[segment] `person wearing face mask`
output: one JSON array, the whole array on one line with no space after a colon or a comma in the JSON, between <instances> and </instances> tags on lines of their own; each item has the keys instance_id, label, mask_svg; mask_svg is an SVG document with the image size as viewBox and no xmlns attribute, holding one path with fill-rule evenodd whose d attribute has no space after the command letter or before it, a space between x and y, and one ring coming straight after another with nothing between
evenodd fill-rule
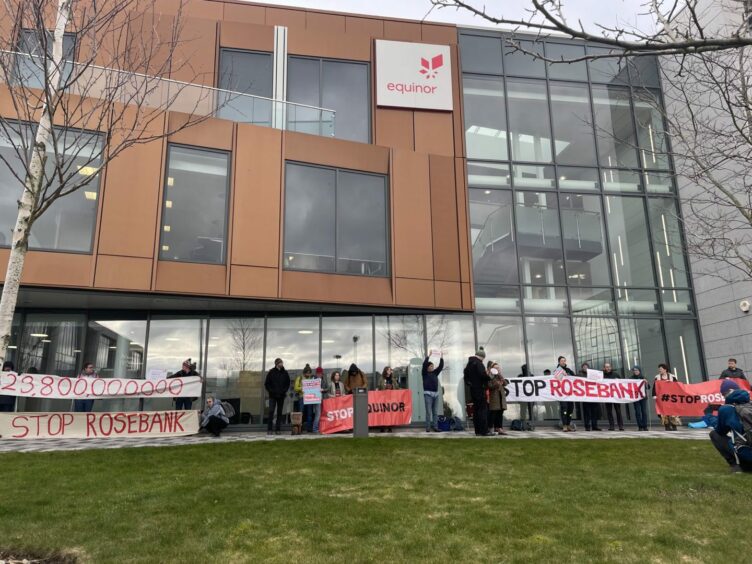
<instances>
[{"instance_id":1,"label":"person wearing face mask","mask_svg":"<svg viewBox=\"0 0 752 564\"><path fill-rule=\"evenodd\" d=\"M281 425L284 402L291 383L289 374L285 368L282 358L276 358L274 362L274 367L267 373L264 385L266 391L269 397L269 408L267 434L271 436L275 410L277 415L276 421L275 432L278 436L281 432Z\"/></svg>"},{"instance_id":2,"label":"person wearing face mask","mask_svg":"<svg viewBox=\"0 0 752 564\"><path fill-rule=\"evenodd\" d=\"M493 432L499 435L506 435L507 433L503 431L503 412L507 409L506 392L506 386L507 382L502 376L499 364L490 360L488 363L488 369L490 380L488 387L489 399L488 397L489 411L489 430L493 427Z\"/></svg>"},{"instance_id":3,"label":"person wearing face mask","mask_svg":"<svg viewBox=\"0 0 752 564\"><path fill-rule=\"evenodd\" d=\"M379 380L378 389L382 391L395 390L399 390L399 384L397 378L393 374L393 369L387 365L383 370ZM380 432L392 432L392 427L381 427Z\"/></svg>"}]
</instances>

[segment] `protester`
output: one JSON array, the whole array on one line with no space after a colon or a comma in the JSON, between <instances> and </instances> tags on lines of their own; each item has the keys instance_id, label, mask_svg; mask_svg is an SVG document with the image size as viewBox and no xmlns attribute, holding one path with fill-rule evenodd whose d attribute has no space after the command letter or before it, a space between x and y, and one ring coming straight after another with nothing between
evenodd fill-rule
<instances>
[{"instance_id":1,"label":"protester","mask_svg":"<svg viewBox=\"0 0 752 564\"><path fill-rule=\"evenodd\" d=\"M598 421L600 413L599 404L595 402L583 402L582 404L583 420L586 431L602 431L598 424ZM587 378L588 376L589 365L586 363L582 363L579 375L583 378Z\"/></svg>"},{"instance_id":2,"label":"protester","mask_svg":"<svg viewBox=\"0 0 752 564\"><path fill-rule=\"evenodd\" d=\"M609 425L609 431L615 431L614 411L616 415L616 422L618 425L619 431L624 431L624 425L622 415L621 405L616 403L605 403L605 408ZM621 379L621 375L613 371L611 363L604 363L603 368L603 373L604 379Z\"/></svg>"},{"instance_id":3,"label":"protester","mask_svg":"<svg viewBox=\"0 0 752 564\"><path fill-rule=\"evenodd\" d=\"M464 370L464 379L469 388L470 393L473 404L473 423L476 436L492 436L488 429L488 405L486 401L486 391L490 379L483 364L486 354L482 346L477 351L474 356L469 357L468 362Z\"/></svg>"},{"instance_id":4,"label":"protester","mask_svg":"<svg viewBox=\"0 0 752 564\"><path fill-rule=\"evenodd\" d=\"M430 360L430 355L425 357L422 367L423 394L425 406L426 416L425 426L426 432L438 432L438 413L440 405L439 380L439 376L444 367L443 352L440 356L439 366L437 368Z\"/></svg>"},{"instance_id":5,"label":"protester","mask_svg":"<svg viewBox=\"0 0 752 564\"><path fill-rule=\"evenodd\" d=\"M726 381L721 384L721 393L725 398L725 404L718 409L718 419L714 429L710 433L711 442L729 465L731 471L735 473L744 471L752 473L752 445L749 444L745 430L744 419L749 424L752 417L752 406L749 392L740 388L736 382Z\"/></svg>"},{"instance_id":6,"label":"protester","mask_svg":"<svg viewBox=\"0 0 752 564\"><path fill-rule=\"evenodd\" d=\"M319 427L321 411L321 403L317 403L315 404L310 404L306 406L310 420L308 428L310 433L319 434ZM321 398L323 399L326 385L324 379L324 372L321 367L317 367L315 371L314 379L318 380L319 388L321 391Z\"/></svg>"},{"instance_id":7,"label":"protester","mask_svg":"<svg viewBox=\"0 0 752 564\"><path fill-rule=\"evenodd\" d=\"M341 380L341 375L339 371L333 371L330 376L330 380L327 391L327 398L333 398L340 397L346 395L345 385Z\"/></svg>"},{"instance_id":8,"label":"protester","mask_svg":"<svg viewBox=\"0 0 752 564\"><path fill-rule=\"evenodd\" d=\"M168 377L168 379L175 378L182 378L190 376L199 376L199 374L196 370L196 364L192 362L192 359L188 358L182 364L181 370ZM192 410L192 403L198 398L192 397L180 397L174 399L176 410Z\"/></svg>"},{"instance_id":9,"label":"protester","mask_svg":"<svg viewBox=\"0 0 752 564\"><path fill-rule=\"evenodd\" d=\"M0 412L13 412L15 408L15 396L10 396L0 395ZM9 361L5 361L2 366L2 372L15 372L15 368L13 362Z\"/></svg>"},{"instance_id":10,"label":"protester","mask_svg":"<svg viewBox=\"0 0 752 564\"><path fill-rule=\"evenodd\" d=\"M657 388L656 382L660 381L675 382L678 378L669 372L669 368L667 364L661 363L658 368L659 370L659 374L655 376L652 395L655 397ZM681 422L678 416L670 415L661 415L661 423L663 424L666 431L676 431Z\"/></svg>"},{"instance_id":11,"label":"protester","mask_svg":"<svg viewBox=\"0 0 752 564\"><path fill-rule=\"evenodd\" d=\"M91 412L94 404L94 399L76 399L74 402L74 412ZM94 364L90 362L84 362L83 369L77 378L97 378L99 377L95 370ZM189 407L186 409L190 409L190 405Z\"/></svg>"},{"instance_id":12,"label":"protester","mask_svg":"<svg viewBox=\"0 0 752 564\"><path fill-rule=\"evenodd\" d=\"M524 420L525 416L525 410L527 411L528 419L532 424L533 418L535 402L526 402L520 406L520 419ZM518 376L518 378L534 377L532 376L534 375L529 372L527 363L521 366L521 372Z\"/></svg>"},{"instance_id":13,"label":"protester","mask_svg":"<svg viewBox=\"0 0 752 564\"><path fill-rule=\"evenodd\" d=\"M308 417L307 419L308 411L304 403L304 397L302 383L303 379L308 379L312 378L312 371L310 364L306 364L301 374L299 374L295 379L293 388L295 396L295 402L297 407L296 411L300 412L302 417L303 427L307 427Z\"/></svg>"},{"instance_id":14,"label":"protester","mask_svg":"<svg viewBox=\"0 0 752 564\"><path fill-rule=\"evenodd\" d=\"M489 360L488 367L488 371L490 380L488 385L489 393L489 411L488 424L489 430L493 426L493 432L499 435L508 435L503 430L503 414L507 407L506 396L506 385L508 382L503 378L499 364Z\"/></svg>"},{"instance_id":15,"label":"protester","mask_svg":"<svg viewBox=\"0 0 752 564\"><path fill-rule=\"evenodd\" d=\"M743 370L737 367L737 360L734 358L728 358L728 368L722 371L719 379L736 378L742 379L746 380L747 379Z\"/></svg>"},{"instance_id":16,"label":"protester","mask_svg":"<svg viewBox=\"0 0 752 564\"><path fill-rule=\"evenodd\" d=\"M345 388L348 394L352 394L356 388L367 388L368 386L367 380L365 374L359 369L355 363L350 365L345 383Z\"/></svg>"},{"instance_id":17,"label":"protester","mask_svg":"<svg viewBox=\"0 0 752 564\"><path fill-rule=\"evenodd\" d=\"M205 429L215 437L219 437L222 430L229 424L229 420L221 403L217 398L210 396L206 398L206 408L202 413L201 428Z\"/></svg>"},{"instance_id":18,"label":"protester","mask_svg":"<svg viewBox=\"0 0 752 564\"><path fill-rule=\"evenodd\" d=\"M379 380L378 389L382 391L395 390L399 389L399 384L397 378L393 374L392 367L386 366L382 372ZM381 427L380 432L392 432L392 427Z\"/></svg>"},{"instance_id":19,"label":"protester","mask_svg":"<svg viewBox=\"0 0 752 564\"><path fill-rule=\"evenodd\" d=\"M559 402L562 427L563 432L571 432L576 431L572 425L572 417L574 409L574 402L569 401L565 402ZM558 356L558 366L554 372L561 371L570 376L574 376L574 372L567 366L566 357L562 356Z\"/></svg>"},{"instance_id":20,"label":"protester","mask_svg":"<svg viewBox=\"0 0 752 564\"><path fill-rule=\"evenodd\" d=\"M274 359L274 367L270 369L266 376L264 386L269 398L269 408L267 434L271 436L275 411L276 409L276 424L275 431L278 436L281 432L281 425L284 402L290 387L290 377L281 358Z\"/></svg>"},{"instance_id":21,"label":"protester","mask_svg":"<svg viewBox=\"0 0 752 564\"><path fill-rule=\"evenodd\" d=\"M639 431L648 431L647 396L642 399L635 402L634 403L635 416ZM632 379L643 379L645 386L645 390L648 390L650 386L648 385L647 381L642 373L640 365L635 365L632 369Z\"/></svg>"}]
</instances>

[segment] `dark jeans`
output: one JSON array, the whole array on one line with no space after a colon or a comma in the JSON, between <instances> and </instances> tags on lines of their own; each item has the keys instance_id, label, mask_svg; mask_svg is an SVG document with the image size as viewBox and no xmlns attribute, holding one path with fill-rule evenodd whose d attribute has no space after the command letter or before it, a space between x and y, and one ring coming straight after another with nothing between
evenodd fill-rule
<instances>
[{"instance_id":1,"label":"dark jeans","mask_svg":"<svg viewBox=\"0 0 752 564\"><path fill-rule=\"evenodd\" d=\"M285 397L284 396L280 397L270 397L269 400L268 425L267 430L272 432L272 428L274 417L274 413L276 408L277 417L276 422L276 431L280 431L281 427L282 416L283 408Z\"/></svg>"},{"instance_id":2,"label":"dark jeans","mask_svg":"<svg viewBox=\"0 0 752 564\"><path fill-rule=\"evenodd\" d=\"M219 436L221 432L228 424L221 419L217 416L211 416L204 427L212 434L216 436Z\"/></svg>"},{"instance_id":3,"label":"dark jeans","mask_svg":"<svg viewBox=\"0 0 752 564\"><path fill-rule=\"evenodd\" d=\"M711 441L714 446L729 465L734 465L739 464L744 471L752 471L752 461L739 460L738 461L731 443L731 439L727 436L721 434L714 430L712 430L709 435Z\"/></svg>"},{"instance_id":4,"label":"dark jeans","mask_svg":"<svg viewBox=\"0 0 752 564\"><path fill-rule=\"evenodd\" d=\"M499 429L503 428L503 410L489 410L488 423L489 428Z\"/></svg>"},{"instance_id":5,"label":"dark jeans","mask_svg":"<svg viewBox=\"0 0 752 564\"><path fill-rule=\"evenodd\" d=\"M484 435L488 433L488 404L486 400L484 392L477 394L473 394L472 396L474 412L473 419L474 430L476 435Z\"/></svg>"},{"instance_id":6,"label":"dark jeans","mask_svg":"<svg viewBox=\"0 0 752 564\"><path fill-rule=\"evenodd\" d=\"M86 399L84 400L74 400L74 412L91 412L93 408L94 400L90 399Z\"/></svg>"},{"instance_id":7,"label":"dark jeans","mask_svg":"<svg viewBox=\"0 0 752 564\"><path fill-rule=\"evenodd\" d=\"M193 400L190 398L175 398L175 410L191 410Z\"/></svg>"},{"instance_id":8,"label":"dark jeans","mask_svg":"<svg viewBox=\"0 0 752 564\"><path fill-rule=\"evenodd\" d=\"M582 406L583 412L583 421L586 429L598 429L599 408L599 404L595 403L583 402Z\"/></svg>"},{"instance_id":9,"label":"dark jeans","mask_svg":"<svg viewBox=\"0 0 752 564\"><path fill-rule=\"evenodd\" d=\"M564 426L570 425L572 418L572 414L574 410L574 402L559 402L560 408L561 421Z\"/></svg>"},{"instance_id":10,"label":"dark jeans","mask_svg":"<svg viewBox=\"0 0 752 564\"><path fill-rule=\"evenodd\" d=\"M623 421L621 407L619 404L607 403L606 402L605 407L609 424L609 429L614 430L614 418L612 410L616 412L616 421L620 430L623 430L624 426Z\"/></svg>"},{"instance_id":11,"label":"dark jeans","mask_svg":"<svg viewBox=\"0 0 752 564\"><path fill-rule=\"evenodd\" d=\"M648 422L647 398L634 402L635 418L639 428L648 428Z\"/></svg>"}]
</instances>

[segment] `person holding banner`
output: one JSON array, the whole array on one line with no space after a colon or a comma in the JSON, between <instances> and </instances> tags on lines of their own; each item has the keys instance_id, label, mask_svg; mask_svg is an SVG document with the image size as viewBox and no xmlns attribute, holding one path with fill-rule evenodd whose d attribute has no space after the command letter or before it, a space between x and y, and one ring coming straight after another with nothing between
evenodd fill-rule
<instances>
[{"instance_id":1,"label":"person holding banner","mask_svg":"<svg viewBox=\"0 0 752 564\"><path fill-rule=\"evenodd\" d=\"M752 473L752 445L748 442L749 427L745 428L745 418L748 426L752 419L752 409L749 392L740 388L738 384L732 380L725 380L721 386L721 393L725 399L725 404L718 409L718 420L714 428L710 433L710 439L714 446L729 465L731 472L736 473L744 471Z\"/></svg>"},{"instance_id":2,"label":"person holding banner","mask_svg":"<svg viewBox=\"0 0 752 564\"><path fill-rule=\"evenodd\" d=\"M469 388L471 398L473 405L473 423L476 436L493 436L494 434L488 431L488 404L486 400L486 391L490 379L483 364L486 354L482 346L480 347L474 356L469 357L468 362L464 370L464 379Z\"/></svg>"},{"instance_id":3,"label":"person holding banner","mask_svg":"<svg viewBox=\"0 0 752 564\"><path fill-rule=\"evenodd\" d=\"M359 369L355 363L352 363L348 369L348 373L345 384L345 389L348 394L352 394L355 388L368 388L368 383L365 374Z\"/></svg>"},{"instance_id":4,"label":"person holding banner","mask_svg":"<svg viewBox=\"0 0 752 564\"><path fill-rule=\"evenodd\" d=\"M219 437L222 430L229 424L229 420L220 401L212 395L206 398L206 408L202 413L201 428L205 429L215 437Z\"/></svg>"},{"instance_id":5,"label":"person holding banner","mask_svg":"<svg viewBox=\"0 0 752 564\"><path fill-rule=\"evenodd\" d=\"M380 391L395 390L399 389L399 384L397 378L394 377L392 367L386 366L383 370L379 380L378 388ZM380 432L392 432L392 427L381 427Z\"/></svg>"},{"instance_id":6,"label":"person holding banner","mask_svg":"<svg viewBox=\"0 0 752 564\"><path fill-rule=\"evenodd\" d=\"M592 402L583 402L582 405L583 420L586 431L602 431L598 424L599 414L600 416L599 404ZM582 363L579 375L583 378L588 378L588 371L590 367L587 363Z\"/></svg>"},{"instance_id":7,"label":"person holding banner","mask_svg":"<svg viewBox=\"0 0 752 564\"><path fill-rule=\"evenodd\" d=\"M321 412L321 403L326 387L324 379L324 371L320 366L315 369L315 376L312 378L318 383L315 387L318 391L318 396L315 402L307 405L310 420L309 427L309 431L315 434L319 434L319 427Z\"/></svg>"},{"instance_id":8,"label":"person holding banner","mask_svg":"<svg viewBox=\"0 0 752 564\"><path fill-rule=\"evenodd\" d=\"M639 431L648 431L647 396L640 400L639 400L634 403L635 417ZM645 383L646 389L649 389L649 385L643 375L639 364L632 367L632 374L634 379L642 379Z\"/></svg>"},{"instance_id":9,"label":"person holding banner","mask_svg":"<svg viewBox=\"0 0 752 564\"><path fill-rule=\"evenodd\" d=\"M624 427L621 408L620 404L612 403L605 403L605 407L609 424L609 431L615 431L614 418L614 411L616 415L616 422L618 425L620 431L624 431ZM609 363L604 363L602 372L603 372L603 379L621 379L620 375L612 370L612 365Z\"/></svg>"},{"instance_id":10,"label":"person holding banner","mask_svg":"<svg viewBox=\"0 0 752 564\"><path fill-rule=\"evenodd\" d=\"M335 370L330 376L330 381L329 385L327 389L327 398L335 398L340 397L346 395L345 385L341 380L341 376L340 372Z\"/></svg>"},{"instance_id":11,"label":"person holding banner","mask_svg":"<svg viewBox=\"0 0 752 564\"><path fill-rule=\"evenodd\" d=\"M16 398L13 396L0 395L0 412L13 412L15 408L15 404ZM15 372L15 368L13 362L9 361L5 361L2 367L2 372Z\"/></svg>"},{"instance_id":12,"label":"person holding banner","mask_svg":"<svg viewBox=\"0 0 752 564\"><path fill-rule=\"evenodd\" d=\"M737 360L734 358L728 358L728 368L722 371L719 379L735 378L747 380L743 370L737 367Z\"/></svg>"},{"instance_id":13,"label":"person holding banner","mask_svg":"<svg viewBox=\"0 0 752 564\"><path fill-rule=\"evenodd\" d=\"M574 410L574 402L567 401L565 402L559 402L560 410L560 414L562 425L562 430L565 432L572 432L575 430L572 426L572 417ZM566 357L562 356L558 356L558 364L556 368L553 372L554 377L560 378L565 374L570 376L574 376L574 373L567 365Z\"/></svg>"},{"instance_id":14,"label":"person holding banner","mask_svg":"<svg viewBox=\"0 0 752 564\"><path fill-rule=\"evenodd\" d=\"M655 376L653 385L652 396L656 398L656 382L661 381L675 382L679 380L674 375L669 372L668 364L662 363L658 366L659 374ZM666 431L677 431L677 426L681 424L680 418L678 416L670 415L661 415L661 423L663 424Z\"/></svg>"},{"instance_id":15,"label":"person holding banner","mask_svg":"<svg viewBox=\"0 0 752 564\"><path fill-rule=\"evenodd\" d=\"M167 377L168 379L177 378L181 378L191 376L199 376L199 374L196 370L196 364L192 362L192 358L187 358L182 364L181 370L172 375ZM191 410L193 401L197 399L196 397L179 397L175 399L175 410Z\"/></svg>"},{"instance_id":16,"label":"person holding banner","mask_svg":"<svg viewBox=\"0 0 752 564\"><path fill-rule=\"evenodd\" d=\"M76 399L74 402L74 412L91 412L93 408L94 400L92 399ZM85 362L82 371L77 378L99 378L98 374L96 374L94 364L90 362Z\"/></svg>"},{"instance_id":17,"label":"person holding banner","mask_svg":"<svg viewBox=\"0 0 752 564\"><path fill-rule=\"evenodd\" d=\"M438 432L438 415L440 399L439 388L439 376L442 371L444 366L443 353L441 354L438 368L433 366L435 365L430 361L430 354L434 351L429 351L429 355L424 360L422 367L423 394L424 398L426 413L426 432Z\"/></svg>"}]
</instances>

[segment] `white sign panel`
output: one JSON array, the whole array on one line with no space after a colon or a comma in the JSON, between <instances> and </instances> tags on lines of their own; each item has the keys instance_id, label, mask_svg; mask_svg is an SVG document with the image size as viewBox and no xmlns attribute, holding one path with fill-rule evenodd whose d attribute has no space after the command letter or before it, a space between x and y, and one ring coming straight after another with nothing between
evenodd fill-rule
<instances>
[{"instance_id":1,"label":"white sign panel","mask_svg":"<svg viewBox=\"0 0 752 564\"><path fill-rule=\"evenodd\" d=\"M380 40L376 40L376 61L377 105L384 106L452 111L453 107L451 59L449 46Z\"/></svg>"}]
</instances>

